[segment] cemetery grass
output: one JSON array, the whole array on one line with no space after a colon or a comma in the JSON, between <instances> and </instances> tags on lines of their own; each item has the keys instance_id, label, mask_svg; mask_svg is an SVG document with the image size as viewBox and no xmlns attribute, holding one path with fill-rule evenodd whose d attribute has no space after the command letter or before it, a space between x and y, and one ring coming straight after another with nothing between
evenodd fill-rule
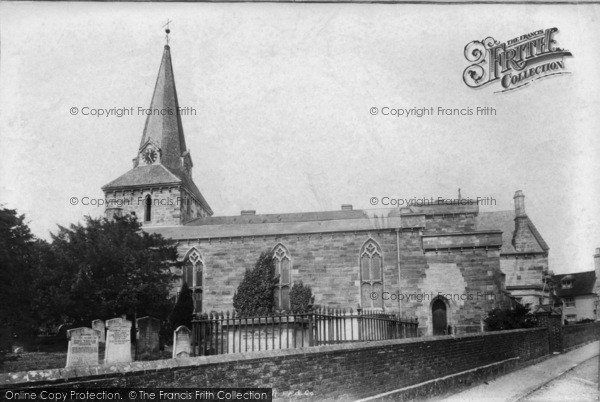
<instances>
[{"instance_id":1,"label":"cemetery grass","mask_svg":"<svg viewBox=\"0 0 600 402\"><path fill-rule=\"evenodd\" d=\"M65 341L64 345L56 345L46 348L34 347L30 345L25 347L26 351L18 353L10 353L6 354L0 364L0 372L3 373L23 371L51 369L64 368L67 360L67 345ZM172 356L172 346L166 345L164 350L160 351L160 359L170 359ZM99 353L99 361L102 365L104 361L104 346L100 346ZM135 345L132 345L132 355L135 361Z\"/></svg>"}]
</instances>

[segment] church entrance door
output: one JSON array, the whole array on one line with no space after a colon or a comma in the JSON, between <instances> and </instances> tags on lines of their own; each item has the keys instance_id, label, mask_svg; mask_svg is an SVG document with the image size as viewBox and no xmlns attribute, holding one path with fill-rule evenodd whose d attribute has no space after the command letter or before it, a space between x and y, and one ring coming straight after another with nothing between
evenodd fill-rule
<instances>
[{"instance_id":1,"label":"church entrance door","mask_svg":"<svg viewBox=\"0 0 600 402\"><path fill-rule=\"evenodd\" d=\"M447 321L446 306L443 300L438 299L433 302L432 307L433 334L434 335L441 335L446 334L447 326Z\"/></svg>"}]
</instances>

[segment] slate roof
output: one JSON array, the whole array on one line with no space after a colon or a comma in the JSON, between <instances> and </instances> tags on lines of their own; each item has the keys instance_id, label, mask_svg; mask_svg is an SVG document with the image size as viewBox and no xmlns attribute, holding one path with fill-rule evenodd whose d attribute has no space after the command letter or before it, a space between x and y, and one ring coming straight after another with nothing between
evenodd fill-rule
<instances>
[{"instance_id":1,"label":"slate roof","mask_svg":"<svg viewBox=\"0 0 600 402\"><path fill-rule=\"evenodd\" d=\"M346 210L292 213L206 217L198 218L187 223L183 226L165 227L156 227L148 226L143 230L159 233L165 237L176 239L215 238L258 236L280 234L279 235L309 233L320 234L343 231L355 231L393 229L404 227L425 227L424 215L473 212L477 212L478 206L463 206L431 205L423 207L370 209L371 210Z\"/></svg>"},{"instance_id":2,"label":"slate roof","mask_svg":"<svg viewBox=\"0 0 600 402\"><path fill-rule=\"evenodd\" d=\"M145 227L145 231L156 233L175 239L246 237L273 235L282 235L305 234L312 233L325 235L334 232L391 229L401 226L401 217L374 216L359 218L298 221L268 222L256 222L250 223L244 220L231 224L190 225L167 227ZM260 214L253 217L260 219Z\"/></svg>"},{"instance_id":3,"label":"slate roof","mask_svg":"<svg viewBox=\"0 0 600 402\"><path fill-rule=\"evenodd\" d=\"M587 271L576 273L554 275L553 278L557 287L556 290L556 294L561 297L568 297L593 294L594 287L596 279L595 271ZM570 279L572 283L572 288L562 288L562 279Z\"/></svg>"},{"instance_id":4,"label":"slate roof","mask_svg":"<svg viewBox=\"0 0 600 402\"><path fill-rule=\"evenodd\" d=\"M515 229L515 210L504 210L506 211L484 212L480 213L477 217L477 230L489 230L498 229L502 231L502 254L520 254L514 247L513 240ZM539 252L546 252L550 249L533 223L528 217L524 217L527 225L532 234L538 243L538 247L520 253Z\"/></svg>"},{"instance_id":5,"label":"slate roof","mask_svg":"<svg viewBox=\"0 0 600 402\"><path fill-rule=\"evenodd\" d=\"M336 211L301 212L297 213L267 214L253 215L226 216L206 217L198 218L187 223L186 226L224 225L243 224L275 223L296 222L328 221L332 220L363 219L370 217L365 210L338 210ZM386 216L400 216L400 212L397 208L392 210L383 210L382 213Z\"/></svg>"},{"instance_id":6,"label":"slate roof","mask_svg":"<svg viewBox=\"0 0 600 402\"><path fill-rule=\"evenodd\" d=\"M183 127L180 114L178 113L179 107L170 53L170 47L165 45L162 59L150 106L151 113L147 116L142 137L140 144L140 151L149 141L161 149L161 163L166 166L172 169L178 169L181 165L181 157L187 150L185 142Z\"/></svg>"},{"instance_id":7,"label":"slate roof","mask_svg":"<svg viewBox=\"0 0 600 402\"><path fill-rule=\"evenodd\" d=\"M163 184L180 183L181 180L161 164L154 164L152 165L138 166L102 187L103 190L115 189L123 187L146 186L146 185Z\"/></svg>"},{"instance_id":8,"label":"slate roof","mask_svg":"<svg viewBox=\"0 0 600 402\"><path fill-rule=\"evenodd\" d=\"M358 219L389 218L398 217L402 215L428 215L458 213L477 213L477 207L469 206L433 205L427 206L413 206L406 208L385 208L362 210L342 210L309 212L269 214L205 217L198 218L186 223L186 226L224 225L243 224L274 223L324 221L335 220Z\"/></svg>"}]
</instances>

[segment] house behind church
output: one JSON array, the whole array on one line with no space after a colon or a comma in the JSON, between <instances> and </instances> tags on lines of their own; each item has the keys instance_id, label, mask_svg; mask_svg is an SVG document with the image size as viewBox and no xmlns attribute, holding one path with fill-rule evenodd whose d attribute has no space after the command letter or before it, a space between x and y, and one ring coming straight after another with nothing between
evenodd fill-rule
<instances>
[{"instance_id":1,"label":"house behind church","mask_svg":"<svg viewBox=\"0 0 600 402\"><path fill-rule=\"evenodd\" d=\"M600 282L598 279L600 276L600 248L597 248L593 257L595 269L592 271L586 271L566 274L554 275L553 278L555 294L559 300L562 308L563 320L569 323L573 323L583 320L595 320L600 319L599 305L600 303Z\"/></svg>"},{"instance_id":2,"label":"house behind church","mask_svg":"<svg viewBox=\"0 0 600 402\"><path fill-rule=\"evenodd\" d=\"M107 217L127 213L136 215L143 224L143 230L176 240L183 267L179 272L182 279L194 290L196 312L232 310L233 295L246 269L252 266L262 251L268 250L274 254L279 282L273 294L279 309L289 308L289 295L292 284L299 281L311 286L317 305L336 308L369 308L418 318L421 331L426 334L446 334L449 326L460 332L479 331L481 320L487 311L504 304L507 289L524 299L537 301L544 296L543 275L547 270L548 247L525 212L524 195L519 191L514 195L515 211L480 212L479 205L457 200L403 208L376 210L354 210L349 204L336 211L258 215L253 211L244 211L238 216L216 216L192 179L192 157L186 146L181 116L177 113L150 113L147 118L139 148L131 170L102 188L109 203L106 210ZM169 45L164 50L150 110L179 109Z\"/></svg>"}]
</instances>

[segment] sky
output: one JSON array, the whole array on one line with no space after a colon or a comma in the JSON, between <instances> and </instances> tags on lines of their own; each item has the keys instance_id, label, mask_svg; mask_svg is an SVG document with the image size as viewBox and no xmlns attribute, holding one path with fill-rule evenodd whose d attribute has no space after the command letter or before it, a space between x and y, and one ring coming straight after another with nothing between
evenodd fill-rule
<instances>
[{"instance_id":1,"label":"sky","mask_svg":"<svg viewBox=\"0 0 600 402\"><path fill-rule=\"evenodd\" d=\"M526 211L550 247L550 268L556 273L592 270L594 249L600 246L600 158L600 91L598 39L600 35L600 5L495 5L176 3L0 3L0 204L25 214L34 234L45 239L60 226L82 221L85 215L102 216L104 207L70 203L71 198L103 199L101 187L132 168L146 117L137 110L149 106L165 42L164 23L172 19L170 45L179 103L196 111L182 118L187 144L194 163L193 178L216 215L235 215L245 208L264 213L336 210L343 204L352 204L356 210L372 208L371 197L392 199L456 197L460 187L463 197L493 197L497 205L480 205L480 211L512 209L515 190L524 191ZM463 55L466 43L490 37L502 42L530 32L557 26L556 42L574 55L565 59L567 74L538 81L519 90L496 94L498 85L475 89L466 86L461 76L469 63ZM497 115L398 117L381 115L383 108L496 108ZM134 114L121 117L82 115L83 110L134 108Z\"/></svg>"}]
</instances>

